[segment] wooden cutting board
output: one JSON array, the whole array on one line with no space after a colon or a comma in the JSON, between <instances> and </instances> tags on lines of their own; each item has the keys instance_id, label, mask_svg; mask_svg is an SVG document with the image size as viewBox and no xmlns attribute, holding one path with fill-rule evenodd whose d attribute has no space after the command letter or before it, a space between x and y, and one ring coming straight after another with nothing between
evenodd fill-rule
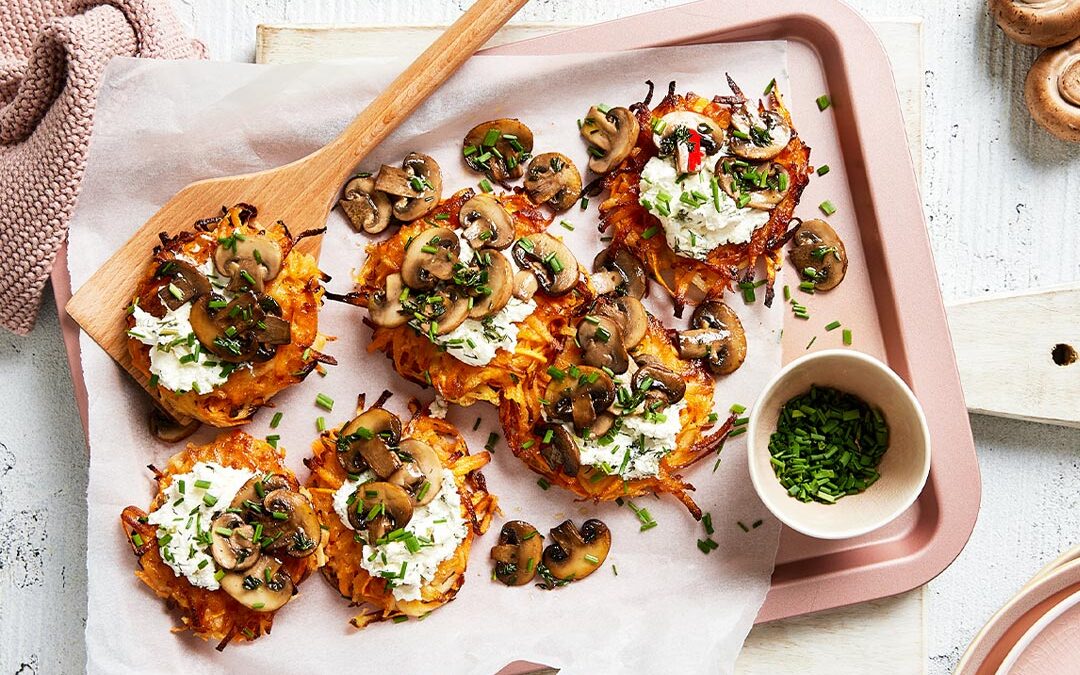
<instances>
[{"instance_id":1,"label":"wooden cutting board","mask_svg":"<svg viewBox=\"0 0 1080 675\"><path fill-rule=\"evenodd\" d=\"M1080 360L1070 361L1070 356L1080 352L1080 283L1069 287L978 299L957 303L947 308L963 387L969 410L980 413L1061 425L1080 426ZM257 27L256 58L257 63L286 63L317 60L332 60L371 56L415 56L443 30L444 26L370 27L354 25L310 26L265 24ZM874 21L874 27L891 58L915 167L922 169L922 92L921 19ZM509 43L572 27L548 24L508 25L489 42L489 46Z\"/></svg>"},{"instance_id":2,"label":"wooden cutting board","mask_svg":"<svg viewBox=\"0 0 1080 675\"><path fill-rule=\"evenodd\" d=\"M756 626L747 639L736 666L738 675L760 675L784 672L828 672L834 675L861 672L921 673L925 671L925 588L921 588L894 597ZM261 25L257 28L256 63L286 63L390 55L408 57L417 54L440 33L441 26L400 26L396 27ZM894 72L916 168L922 164L922 93L923 81L921 19L875 22L875 29L893 58ZM507 25L490 41L489 46L509 43L572 27L571 25ZM838 663L837 654L849 656Z\"/></svg>"}]
</instances>

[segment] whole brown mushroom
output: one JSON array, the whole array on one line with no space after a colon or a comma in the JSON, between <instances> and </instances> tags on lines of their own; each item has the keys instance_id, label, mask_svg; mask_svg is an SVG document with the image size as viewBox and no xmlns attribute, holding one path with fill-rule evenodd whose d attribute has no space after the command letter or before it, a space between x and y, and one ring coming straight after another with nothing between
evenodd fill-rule
<instances>
[{"instance_id":1,"label":"whole brown mushroom","mask_svg":"<svg viewBox=\"0 0 1080 675\"><path fill-rule=\"evenodd\" d=\"M1014 41L1024 44L1042 47L1050 47L1062 44L1080 36L1080 0L990 0L989 5L991 13L999 27Z\"/></svg>"},{"instance_id":2,"label":"whole brown mushroom","mask_svg":"<svg viewBox=\"0 0 1080 675\"><path fill-rule=\"evenodd\" d=\"M553 543L544 550L543 561L545 567L552 577L561 581L578 581L590 575L604 563L611 547L611 531L601 520L591 519L585 521L579 530L570 519L549 531Z\"/></svg>"},{"instance_id":3,"label":"whole brown mushroom","mask_svg":"<svg viewBox=\"0 0 1080 675\"><path fill-rule=\"evenodd\" d=\"M539 205L548 204L557 212L565 211L575 204L581 193L582 183L580 173L570 158L556 151L538 155L532 159L525 174L524 186L529 199Z\"/></svg>"},{"instance_id":4,"label":"whole brown mushroom","mask_svg":"<svg viewBox=\"0 0 1080 675\"><path fill-rule=\"evenodd\" d=\"M535 577L537 566L540 564L543 550L543 536L539 534L535 527L525 521L515 520L506 523L501 529L497 543L491 550L491 558L495 561L494 574L496 579L508 586L520 586L528 583Z\"/></svg>"},{"instance_id":5,"label":"whole brown mushroom","mask_svg":"<svg viewBox=\"0 0 1080 675\"><path fill-rule=\"evenodd\" d=\"M1080 142L1080 37L1060 47L1049 49L1040 56L1031 67L1025 83L1025 98L1028 109L1037 123L1058 138L1072 142ZM1080 15L1080 1L1075 5Z\"/></svg>"}]
</instances>

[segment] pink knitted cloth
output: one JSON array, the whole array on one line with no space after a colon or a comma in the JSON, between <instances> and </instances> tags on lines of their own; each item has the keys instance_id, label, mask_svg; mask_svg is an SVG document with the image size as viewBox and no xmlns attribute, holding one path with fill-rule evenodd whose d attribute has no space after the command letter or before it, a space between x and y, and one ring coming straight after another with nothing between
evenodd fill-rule
<instances>
[{"instance_id":1,"label":"pink knitted cloth","mask_svg":"<svg viewBox=\"0 0 1080 675\"><path fill-rule=\"evenodd\" d=\"M204 45L188 38L165 0L0 0L0 325L22 335L33 327L44 287L57 252L66 236L68 220L76 201L83 173L99 82L108 60L115 56L166 58L205 57Z\"/></svg>"}]
</instances>

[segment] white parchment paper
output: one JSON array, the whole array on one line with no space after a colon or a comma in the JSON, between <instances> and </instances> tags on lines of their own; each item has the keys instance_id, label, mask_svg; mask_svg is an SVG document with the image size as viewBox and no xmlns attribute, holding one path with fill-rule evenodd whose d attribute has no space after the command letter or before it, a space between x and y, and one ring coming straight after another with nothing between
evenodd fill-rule
<instances>
[{"instance_id":1,"label":"white parchment paper","mask_svg":"<svg viewBox=\"0 0 1080 675\"><path fill-rule=\"evenodd\" d=\"M346 622L355 612L317 575L303 584L300 595L276 616L272 636L218 651L187 634L171 634L176 618L133 575L135 562L117 521L124 505L148 505L153 493L148 464L162 465L179 447L158 443L146 433L147 398L85 334L81 343L89 402L91 458L88 504L89 611L86 632L89 672L309 673L338 668L368 672L442 672L492 674L517 658L548 664L570 673L641 672L729 672L769 586L780 528L756 498L748 479L743 437L729 441L716 472L710 459L688 471L698 504L713 516L719 548L706 557L695 546L705 531L675 499L640 499L660 525L644 534L629 508L578 503L556 487L546 492L501 442L486 473L490 489L499 496L503 514L474 546L467 581L455 601L419 622L375 625L358 633ZM87 175L71 228L69 261L75 289L170 196L192 180L264 169L291 161L328 142L405 64L389 60L272 66L219 63L175 63L119 59L110 64L100 98ZM477 182L460 160L460 139L473 124L499 116L519 117L535 131L535 152L561 150L583 168L588 160L574 122L594 103L626 105L644 96L646 79L653 79L661 97L669 80L703 95L727 93L724 72L730 72L747 92L760 92L774 76L783 88L787 80L785 43L748 43L655 49L620 54L474 58L365 162L365 168L396 162L414 148L433 155L444 169L444 195ZM291 467L303 479L317 415L336 425L351 417L358 392L373 400L385 387L397 392L389 406L401 414L410 395L429 402L433 394L399 379L383 355L366 353L369 331L361 325L362 310L330 302L319 317L322 331L339 337L328 349L341 363L324 378L315 375L274 399L284 418L278 430ZM585 581L549 593L530 586L511 589L490 581L489 549L505 519L525 518L545 532L569 516L579 520L599 516L613 529L614 545L605 567ZM750 346L746 365L717 386L717 411L734 403L749 405L780 362L781 307L770 311L732 299L747 329ZM362 263L367 238L353 232L335 211L323 244L321 263L335 292L351 290L350 273ZM595 206L561 216L577 226L573 232L553 226L587 265L599 247ZM494 409L484 404L450 411L474 450L481 450L490 432L500 433ZM674 326L669 302L654 289L650 308ZM263 437L274 408L260 413L246 431ZM317 393L326 393L338 402L330 414L314 406ZM761 527L745 532L736 525L760 520ZM204 429L192 441L207 441L214 432Z\"/></svg>"}]
</instances>

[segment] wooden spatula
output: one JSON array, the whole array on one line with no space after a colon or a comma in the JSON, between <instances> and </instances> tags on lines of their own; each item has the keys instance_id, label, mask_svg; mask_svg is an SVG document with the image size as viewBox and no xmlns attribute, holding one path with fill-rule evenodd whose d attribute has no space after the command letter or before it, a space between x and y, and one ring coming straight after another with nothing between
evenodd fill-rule
<instances>
[{"instance_id":1,"label":"wooden spatula","mask_svg":"<svg viewBox=\"0 0 1080 675\"><path fill-rule=\"evenodd\" d=\"M265 218L284 221L293 233L323 227L342 184L359 162L417 108L525 4L528 0L476 0L467 12L441 35L332 142L308 156L281 167L251 174L204 180L188 185L167 202L149 221L94 274L66 305L67 313L156 399L156 387L150 388L148 379L132 367L127 349L125 313L160 232L173 235L192 226L197 220L218 214L222 207L242 202L254 205ZM301 240L300 248L317 254L318 238Z\"/></svg>"}]
</instances>

